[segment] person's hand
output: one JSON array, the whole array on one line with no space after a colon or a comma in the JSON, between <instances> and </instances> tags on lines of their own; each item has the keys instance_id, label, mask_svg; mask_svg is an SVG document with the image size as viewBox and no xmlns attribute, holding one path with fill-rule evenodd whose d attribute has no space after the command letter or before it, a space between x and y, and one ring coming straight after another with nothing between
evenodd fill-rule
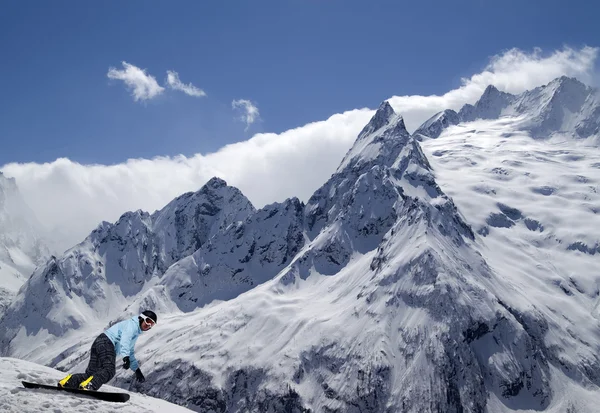
<instances>
[{"instance_id":1,"label":"person's hand","mask_svg":"<svg viewBox=\"0 0 600 413\"><path fill-rule=\"evenodd\" d=\"M140 369L138 368L135 372L136 379L141 383L145 382L145 378Z\"/></svg>"},{"instance_id":2,"label":"person's hand","mask_svg":"<svg viewBox=\"0 0 600 413\"><path fill-rule=\"evenodd\" d=\"M123 363L124 363L122 367L124 369L129 369L130 365L130 361L129 356L127 356L123 358Z\"/></svg>"}]
</instances>

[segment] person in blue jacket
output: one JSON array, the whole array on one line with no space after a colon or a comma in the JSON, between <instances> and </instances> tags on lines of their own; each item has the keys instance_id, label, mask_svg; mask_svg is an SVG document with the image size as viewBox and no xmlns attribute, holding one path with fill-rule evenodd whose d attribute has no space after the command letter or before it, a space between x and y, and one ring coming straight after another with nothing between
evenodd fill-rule
<instances>
[{"instance_id":1,"label":"person in blue jacket","mask_svg":"<svg viewBox=\"0 0 600 413\"><path fill-rule=\"evenodd\" d=\"M95 339L92 345L89 363L85 373L69 374L59 382L57 386L68 388L78 388L86 390L97 390L104 384L111 380L116 373L116 360L117 354L123 361L122 368L134 370L137 381L144 383L145 378L140 369L139 364L134 354L134 347L140 332L150 330L157 322L157 316L153 311L147 310L138 315L120 322L107 329Z\"/></svg>"}]
</instances>

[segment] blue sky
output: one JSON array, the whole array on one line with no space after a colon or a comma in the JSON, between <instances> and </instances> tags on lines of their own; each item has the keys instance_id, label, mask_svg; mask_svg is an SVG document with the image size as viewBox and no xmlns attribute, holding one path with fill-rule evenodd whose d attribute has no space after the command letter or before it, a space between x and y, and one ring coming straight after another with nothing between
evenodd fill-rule
<instances>
[{"instance_id":1,"label":"blue sky","mask_svg":"<svg viewBox=\"0 0 600 413\"><path fill-rule=\"evenodd\" d=\"M455 1L252 1L226 2L63 1L25 1L5 3L0 18L0 141L0 165L12 162L50 162L62 156L84 164L116 164L130 158L146 158L214 152L228 143L244 141L257 132L280 132L356 108L376 108L381 101L395 95L442 94L461 85L461 78L480 72L492 56L514 47L530 52L535 46L550 51L564 47L599 46L600 27L597 23L600 7L589 1L493 1L489 0ZM123 69L123 61L145 70L163 87L168 70L176 71L184 84L190 83L206 92L205 97L194 97L168 89L156 98L137 102L121 81L107 78L109 68ZM254 101L260 112L260 120L248 126L237 118L230 104L238 98Z\"/></svg>"}]
</instances>

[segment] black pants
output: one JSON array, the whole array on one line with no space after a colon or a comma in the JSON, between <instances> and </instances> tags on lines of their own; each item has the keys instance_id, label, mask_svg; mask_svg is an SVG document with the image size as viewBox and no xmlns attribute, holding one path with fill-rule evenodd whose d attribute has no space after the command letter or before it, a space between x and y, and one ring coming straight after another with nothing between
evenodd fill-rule
<instances>
[{"instance_id":1,"label":"black pants","mask_svg":"<svg viewBox=\"0 0 600 413\"><path fill-rule=\"evenodd\" d=\"M90 389L97 390L104 384L111 380L116 373L116 355L114 346L110 339L102 332L94 341L91 348L91 353L89 363L85 373L81 373L75 374L70 378L65 387L74 388L78 388L79 384L91 376L93 376L91 383Z\"/></svg>"}]
</instances>

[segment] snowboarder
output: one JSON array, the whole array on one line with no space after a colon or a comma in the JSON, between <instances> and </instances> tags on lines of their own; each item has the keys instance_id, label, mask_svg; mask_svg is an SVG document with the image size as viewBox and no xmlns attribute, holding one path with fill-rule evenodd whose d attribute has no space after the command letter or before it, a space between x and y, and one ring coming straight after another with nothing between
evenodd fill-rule
<instances>
[{"instance_id":1,"label":"snowboarder","mask_svg":"<svg viewBox=\"0 0 600 413\"><path fill-rule=\"evenodd\" d=\"M120 322L107 329L95 339L91 347L91 353L89 363L85 373L69 374L57 384L61 387L88 390L97 390L104 384L111 380L116 373L116 356L122 357L123 363L122 368L134 370L137 381L144 383L145 379L134 355L134 347L139 334L152 328L157 323L157 316L153 311L147 310L138 315Z\"/></svg>"}]
</instances>

